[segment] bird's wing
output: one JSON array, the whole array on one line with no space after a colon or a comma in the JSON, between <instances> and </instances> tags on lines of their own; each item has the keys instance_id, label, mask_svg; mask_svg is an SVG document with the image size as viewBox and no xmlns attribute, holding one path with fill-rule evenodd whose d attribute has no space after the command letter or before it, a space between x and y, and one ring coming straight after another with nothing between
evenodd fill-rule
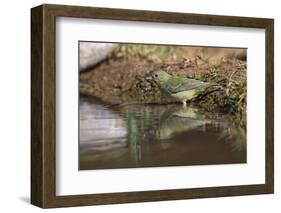
<instances>
[{"instance_id":1,"label":"bird's wing","mask_svg":"<svg viewBox=\"0 0 281 213\"><path fill-rule=\"evenodd\" d=\"M174 76L169 79L167 83L166 88L169 93L176 93L180 92L194 89L207 84L207 83L197 80Z\"/></svg>"}]
</instances>

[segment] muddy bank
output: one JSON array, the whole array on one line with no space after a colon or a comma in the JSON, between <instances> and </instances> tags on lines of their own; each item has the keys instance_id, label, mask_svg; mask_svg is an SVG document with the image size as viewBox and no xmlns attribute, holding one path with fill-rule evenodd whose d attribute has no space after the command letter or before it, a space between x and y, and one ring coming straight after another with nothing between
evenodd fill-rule
<instances>
[{"instance_id":1,"label":"muddy bank","mask_svg":"<svg viewBox=\"0 0 281 213\"><path fill-rule=\"evenodd\" d=\"M153 82L145 79L145 76L155 69L160 68L164 69L172 75L178 75L210 82L215 82L224 85L225 89L213 91L208 91L207 94L197 99L190 104L198 106L207 111L216 111L233 114L239 117L243 121L246 111L246 70L247 68L246 61L235 58L223 59L219 60L215 63L210 63L198 57L191 59L185 59L175 63L165 62L157 62L141 57L134 57L130 58L122 57L107 59L92 70L80 74L80 93L94 96L106 103L112 104L135 103L151 103L164 104L177 102L166 94L161 94L157 85Z\"/></svg>"}]
</instances>

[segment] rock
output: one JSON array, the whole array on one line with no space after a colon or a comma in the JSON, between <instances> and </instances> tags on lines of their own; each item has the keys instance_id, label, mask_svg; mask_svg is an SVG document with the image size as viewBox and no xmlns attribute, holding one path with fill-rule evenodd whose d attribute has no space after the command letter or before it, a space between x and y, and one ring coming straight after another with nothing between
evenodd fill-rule
<instances>
[{"instance_id":1,"label":"rock","mask_svg":"<svg viewBox=\"0 0 281 213\"><path fill-rule=\"evenodd\" d=\"M83 71L97 64L107 58L112 52L117 45L118 44L106 43L102 43L84 42L80 42L79 49L79 55L80 59L79 68L80 71Z\"/></svg>"}]
</instances>

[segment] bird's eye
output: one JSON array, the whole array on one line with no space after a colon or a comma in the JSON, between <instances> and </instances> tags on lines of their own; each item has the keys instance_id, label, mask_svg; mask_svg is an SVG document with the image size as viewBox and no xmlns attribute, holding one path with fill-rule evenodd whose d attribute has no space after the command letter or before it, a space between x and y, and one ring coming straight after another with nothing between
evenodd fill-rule
<instances>
[{"instance_id":1,"label":"bird's eye","mask_svg":"<svg viewBox=\"0 0 281 213\"><path fill-rule=\"evenodd\" d=\"M158 77L158 75L156 74L153 76Z\"/></svg>"}]
</instances>

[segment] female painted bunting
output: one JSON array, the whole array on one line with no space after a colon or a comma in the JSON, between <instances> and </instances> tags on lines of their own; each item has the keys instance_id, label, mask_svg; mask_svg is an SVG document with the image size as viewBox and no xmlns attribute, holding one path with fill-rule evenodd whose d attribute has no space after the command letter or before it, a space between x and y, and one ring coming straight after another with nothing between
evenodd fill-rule
<instances>
[{"instance_id":1,"label":"female painted bunting","mask_svg":"<svg viewBox=\"0 0 281 213\"><path fill-rule=\"evenodd\" d=\"M175 76L171 75L165 71L160 69L153 71L147 79L151 79L159 86L160 90L161 90L167 93L178 100L182 101L183 105L186 106L186 101L192 100L193 99L204 93L207 89L213 86L221 86L216 83L210 83L197 80L179 76Z\"/></svg>"}]
</instances>

